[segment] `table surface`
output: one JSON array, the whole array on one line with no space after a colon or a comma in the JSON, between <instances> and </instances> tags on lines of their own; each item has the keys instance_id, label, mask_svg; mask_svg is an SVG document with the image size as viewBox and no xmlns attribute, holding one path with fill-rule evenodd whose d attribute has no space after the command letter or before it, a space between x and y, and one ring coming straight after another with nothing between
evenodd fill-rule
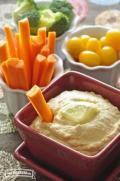
<instances>
[{"instance_id":1,"label":"table surface","mask_svg":"<svg viewBox=\"0 0 120 181\"><path fill-rule=\"evenodd\" d=\"M20 137L17 132L13 132L15 133L1 134L0 135L0 150L3 150L12 154L14 153L14 151L17 147L22 141ZM120 4L119 4L112 6L100 6L93 4L89 2L88 3L88 15L80 24L80 26L88 24L95 24L95 17L101 12L108 9L120 9ZM7 7L8 2L9 4L11 3L15 3L15 1L14 0L0 0L0 6L4 4L6 4L6 9ZM45 178L42 176L38 176L37 174L36 179L37 180L43 181L50 180ZM17 178L16 180L26 181L31 179L23 178ZM0 114L0 121L4 121L5 117L5 116L2 115L4 114ZM3 102L4 104L4 97L3 97L1 98L0 99L0 104L1 106Z\"/></svg>"}]
</instances>

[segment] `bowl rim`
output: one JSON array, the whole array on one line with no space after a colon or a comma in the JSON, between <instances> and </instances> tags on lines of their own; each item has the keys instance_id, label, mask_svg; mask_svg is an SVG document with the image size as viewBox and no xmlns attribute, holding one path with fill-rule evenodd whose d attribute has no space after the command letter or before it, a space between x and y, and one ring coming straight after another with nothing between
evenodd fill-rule
<instances>
[{"instance_id":1,"label":"bowl rim","mask_svg":"<svg viewBox=\"0 0 120 181\"><path fill-rule=\"evenodd\" d=\"M48 140L49 141L59 146L61 146L67 150L68 151L79 156L84 157L82 158L92 160L96 159L100 159L98 158L104 156L104 154L112 147L113 143L118 141L119 139L120 141L120 133L119 133L114 137L99 151L94 155L87 155L78 151L77 151L70 147L61 143L60 142L49 137L41 133L39 133L35 130L29 126L28 126L19 119L19 115L21 115L28 107L32 107L31 103L30 102L26 104L22 109L18 111L14 117L16 127L18 127L20 129L21 126L23 131L24 130L26 133L27 135L28 133L30 134L34 137L41 137ZM117 89L109 85L94 78L79 72L75 71L70 71L65 73L56 80L42 91L44 94L48 91L48 87L50 90L51 86L55 85L58 80L66 76L77 75L82 76L80 77L86 78L93 81L93 82L98 84L104 87L105 88L109 89L110 91L114 91L115 93L120 94L120 91ZM37 113L36 114L37 116Z\"/></svg>"},{"instance_id":2,"label":"bowl rim","mask_svg":"<svg viewBox=\"0 0 120 181\"><path fill-rule=\"evenodd\" d=\"M118 57L118 60L111 65L107 66L101 65L93 67L88 66L80 62L76 62L74 59L67 50L66 45L66 43L70 37L75 36L76 33L80 33L79 32L84 30L85 29L92 29L90 30L95 29L93 30L98 29L103 30L107 32L107 31L111 29L112 28L101 26L103 25L83 25L82 27L78 27L74 32L74 30L72 31L68 34L63 42L62 47L62 51L64 54L67 60L71 65L76 66L82 68L86 68L84 69L92 71L97 70L107 70L111 69L115 67L119 64L120 64L120 60Z\"/></svg>"}]
</instances>

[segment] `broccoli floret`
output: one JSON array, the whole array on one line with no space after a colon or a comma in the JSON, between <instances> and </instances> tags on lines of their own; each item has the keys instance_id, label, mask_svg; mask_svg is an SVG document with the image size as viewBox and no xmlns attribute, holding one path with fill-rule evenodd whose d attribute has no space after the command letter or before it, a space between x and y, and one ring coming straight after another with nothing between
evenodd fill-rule
<instances>
[{"instance_id":1,"label":"broccoli floret","mask_svg":"<svg viewBox=\"0 0 120 181\"><path fill-rule=\"evenodd\" d=\"M39 13L41 14L40 23L40 27L45 27L49 28L50 25L51 27L51 23L52 25L55 20L55 16L53 12L49 9L45 9L46 10L43 10Z\"/></svg>"},{"instance_id":2,"label":"broccoli floret","mask_svg":"<svg viewBox=\"0 0 120 181\"><path fill-rule=\"evenodd\" d=\"M18 7L14 10L12 15L15 22L15 23L19 23L18 22L21 18L21 17L24 13L32 10L36 10L37 12L37 6L35 2L33 1L35 0L21 0L23 1L17 0Z\"/></svg>"},{"instance_id":3,"label":"broccoli floret","mask_svg":"<svg viewBox=\"0 0 120 181\"><path fill-rule=\"evenodd\" d=\"M56 36L58 36L62 35L65 31L69 29L69 23L70 25L69 20L67 17L68 16L66 16L62 13L61 12L57 12L55 15L55 19L54 23L50 26L49 25L48 31L56 31Z\"/></svg>"},{"instance_id":4,"label":"broccoli floret","mask_svg":"<svg viewBox=\"0 0 120 181\"><path fill-rule=\"evenodd\" d=\"M68 20L67 16L60 12L55 13L50 10L51 9L48 9L41 11L40 26L41 27L45 26L47 27L47 31L56 31L56 36L60 36L62 34L68 29L69 29L69 24L70 26L69 19Z\"/></svg>"},{"instance_id":5,"label":"broccoli floret","mask_svg":"<svg viewBox=\"0 0 120 181\"><path fill-rule=\"evenodd\" d=\"M21 15L19 20L22 19L26 18L27 17L29 21L30 26L30 30L31 34L35 35L37 32L38 27L39 29L40 17L40 13L38 11L34 10L30 11L28 11L24 13Z\"/></svg>"},{"instance_id":6,"label":"broccoli floret","mask_svg":"<svg viewBox=\"0 0 120 181\"><path fill-rule=\"evenodd\" d=\"M66 0L53 0L52 3L51 3L49 8L54 12L61 12L67 16L70 20L72 20L74 13L73 12L73 8L71 4Z\"/></svg>"}]
</instances>

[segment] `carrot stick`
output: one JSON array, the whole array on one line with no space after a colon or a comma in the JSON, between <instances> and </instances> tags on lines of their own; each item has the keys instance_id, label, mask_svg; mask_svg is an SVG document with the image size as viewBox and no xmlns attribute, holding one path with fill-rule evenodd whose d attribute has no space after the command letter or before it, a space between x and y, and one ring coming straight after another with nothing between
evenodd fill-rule
<instances>
[{"instance_id":1,"label":"carrot stick","mask_svg":"<svg viewBox=\"0 0 120 181\"><path fill-rule=\"evenodd\" d=\"M11 88L18 89L28 90L29 88L28 81L27 83L27 78L26 74L23 60L19 60L19 59L14 60L11 58L12 59L8 59L6 62L8 67L8 69L11 81Z\"/></svg>"},{"instance_id":2,"label":"carrot stick","mask_svg":"<svg viewBox=\"0 0 120 181\"><path fill-rule=\"evenodd\" d=\"M32 52L33 56L33 61L35 59L36 55L40 52L43 45L41 42L39 37L37 36L31 36Z\"/></svg>"},{"instance_id":3,"label":"carrot stick","mask_svg":"<svg viewBox=\"0 0 120 181\"><path fill-rule=\"evenodd\" d=\"M18 73L18 81L19 85L18 88L24 90L28 90L29 88L28 82L27 81L27 77L25 69L24 62L23 60L19 60L19 62L17 62L16 67L16 69Z\"/></svg>"},{"instance_id":4,"label":"carrot stick","mask_svg":"<svg viewBox=\"0 0 120 181\"><path fill-rule=\"evenodd\" d=\"M14 70L12 66L10 66L10 63L13 64L17 61L19 62L19 59L17 58L9 58L8 60L7 58L6 64L8 71L8 76L7 74L10 84L9 82L9 87L14 88L12 89L16 88L14 89L18 88L18 78L15 68Z\"/></svg>"},{"instance_id":5,"label":"carrot stick","mask_svg":"<svg viewBox=\"0 0 120 181\"><path fill-rule=\"evenodd\" d=\"M26 93L28 94L26 94L32 105L36 111L39 116L40 117L41 117L44 122L52 122L53 119L53 115L52 111L48 105L39 87L35 85Z\"/></svg>"},{"instance_id":6,"label":"carrot stick","mask_svg":"<svg viewBox=\"0 0 120 181\"><path fill-rule=\"evenodd\" d=\"M20 42L20 34L18 33L16 33L15 37L16 35L16 45L17 57L20 58L21 58L22 52Z\"/></svg>"},{"instance_id":7,"label":"carrot stick","mask_svg":"<svg viewBox=\"0 0 120 181\"><path fill-rule=\"evenodd\" d=\"M39 80L39 79L41 76L46 60L46 57L39 54L38 54L35 59L33 69L32 84L33 85L37 84Z\"/></svg>"},{"instance_id":8,"label":"carrot stick","mask_svg":"<svg viewBox=\"0 0 120 181\"><path fill-rule=\"evenodd\" d=\"M32 70L32 51L31 47L30 34L30 29L29 22L27 18L20 20L19 23L20 40L20 44L22 53L21 57L23 60L25 65L25 69L27 74L27 80L29 84L29 88L31 86Z\"/></svg>"},{"instance_id":9,"label":"carrot stick","mask_svg":"<svg viewBox=\"0 0 120 181\"><path fill-rule=\"evenodd\" d=\"M3 63L2 61L1 67L1 71L3 79L4 79L8 86L10 86L10 81L9 76L8 69L6 61L4 61Z\"/></svg>"},{"instance_id":10,"label":"carrot stick","mask_svg":"<svg viewBox=\"0 0 120 181\"><path fill-rule=\"evenodd\" d=\"M0 41L0 61L2 62L6 60L7 60L8 56L8 54L7 43L4 41Z\"/></svg>"},{"instance_id":11,"label":"carrot stick","mask_svg":"<svg viewBox=\"0 0 120 181\"><path fill-rule=\"evenodd\" d=\"M47 45L44 45L41 50L40 53L41 55L42 53L42 55L47 57L50 53L50 50Z\"/></svg>"},{"instance_id":12,"label":"carrot stick","mask_svg":"<svg viewBox=\"0 0 120 181\"><path fill-rule=\"evenodd\" d=\"M49 32L48 35L48 47L50 51L50 55L51 54L55 52L55 46L56 36L56 32Z\"/></svg>"},{"instance_id":13,"label":"carrot stick","mask_svg":"<svg viewBox=\"0 0 120 181\"><path fill-rule=\"evenodd\" d=\"M46 43L46 27L42 27L38 29L38 33L37 34L40 39L41 42L44 46Z\"/></svg>"},{"instance_id":14,"label":"carrot stick","mask_svg":"<svg viewBox=\"0 0 120 181\"><path fill-rule=\"evenodd\" d=\"M14 40L11 27L9 25L5 25L4 28L4 32L6 36L7 40L8 48L10 56L11 57L17 57L15 46Z\"/></svg>"},{"instance_id":15,"label":"carrot stick","mask_svg":"<svg viewBox=\"0 0 120 181\"><path fill-rule=\"evenodd\" d=\"M42 74L38 85L40 86L44 86L48 85L48 84L51 80L53 76L55 69L55 64L56 60L54 56L55 55L49 55L47 59L47 63L44 69Z\"/></svg>"}]
</instances>

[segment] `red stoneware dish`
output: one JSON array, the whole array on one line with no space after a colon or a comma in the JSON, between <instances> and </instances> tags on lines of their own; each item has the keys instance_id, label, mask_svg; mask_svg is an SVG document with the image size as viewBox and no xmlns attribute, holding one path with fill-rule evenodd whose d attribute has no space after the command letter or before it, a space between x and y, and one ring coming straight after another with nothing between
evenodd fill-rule
<instances>
[{"instance_id":1,"label":"red stoneware dish","mask_svg":"<svg viewBox=\"0 0 120 181\"><path fill-rule=\"evenodd\" d=\"M50 166L55 168L65 175L70 177L73 180L80 180L84 181L98 179L100 174L116 159L120 153L120 134L118 135L101 150L100 152L93 156L87 156L76 151L64 145L41 134L39 134L29 126L37 115L34 109L30 103L29 103L15 115L15 124L18 129L28 148L32 156L37 159L42 161ZM120 91L110 86L95 79L80 73L71 71L71 72L66 73L54 82L49 85L43 92L44 95L47 101L62 92L66 90L73 90L73 89L85 91L92 91L98 94L100 94L105 98L109 100L112 104L116 106L120 109Z\"/></svg>"},{"instance_id":2,"label":"red stoneware dish","mask_svg":"<svg viewBox=\"0 0 120 181\"><path fill-rule=\"evenodd\" d=\"M120 161L118 165L117 166L117 167L114 168L106 179L105 181L120 181Z\"/></svg>"},{"instance_id":3,"label":"red stoneware dish","mask_svg":"<svg viewBox=\"0 0 120 181\"><path fill-rule=\"evenodd\" d=\"M62 178L54 172L53 174L53 169L51 172L51 168L48 167L39 162L34 159L32 159L32 158L27 147L26 146L25 142L22 142L24 143L20 143L22 144L15 150L14 155L16 159L24 163L29 166L29 167L33 169L40 174L51 180L56 181L64 181L66 180Z\"/></svg>"}]
</instances>

